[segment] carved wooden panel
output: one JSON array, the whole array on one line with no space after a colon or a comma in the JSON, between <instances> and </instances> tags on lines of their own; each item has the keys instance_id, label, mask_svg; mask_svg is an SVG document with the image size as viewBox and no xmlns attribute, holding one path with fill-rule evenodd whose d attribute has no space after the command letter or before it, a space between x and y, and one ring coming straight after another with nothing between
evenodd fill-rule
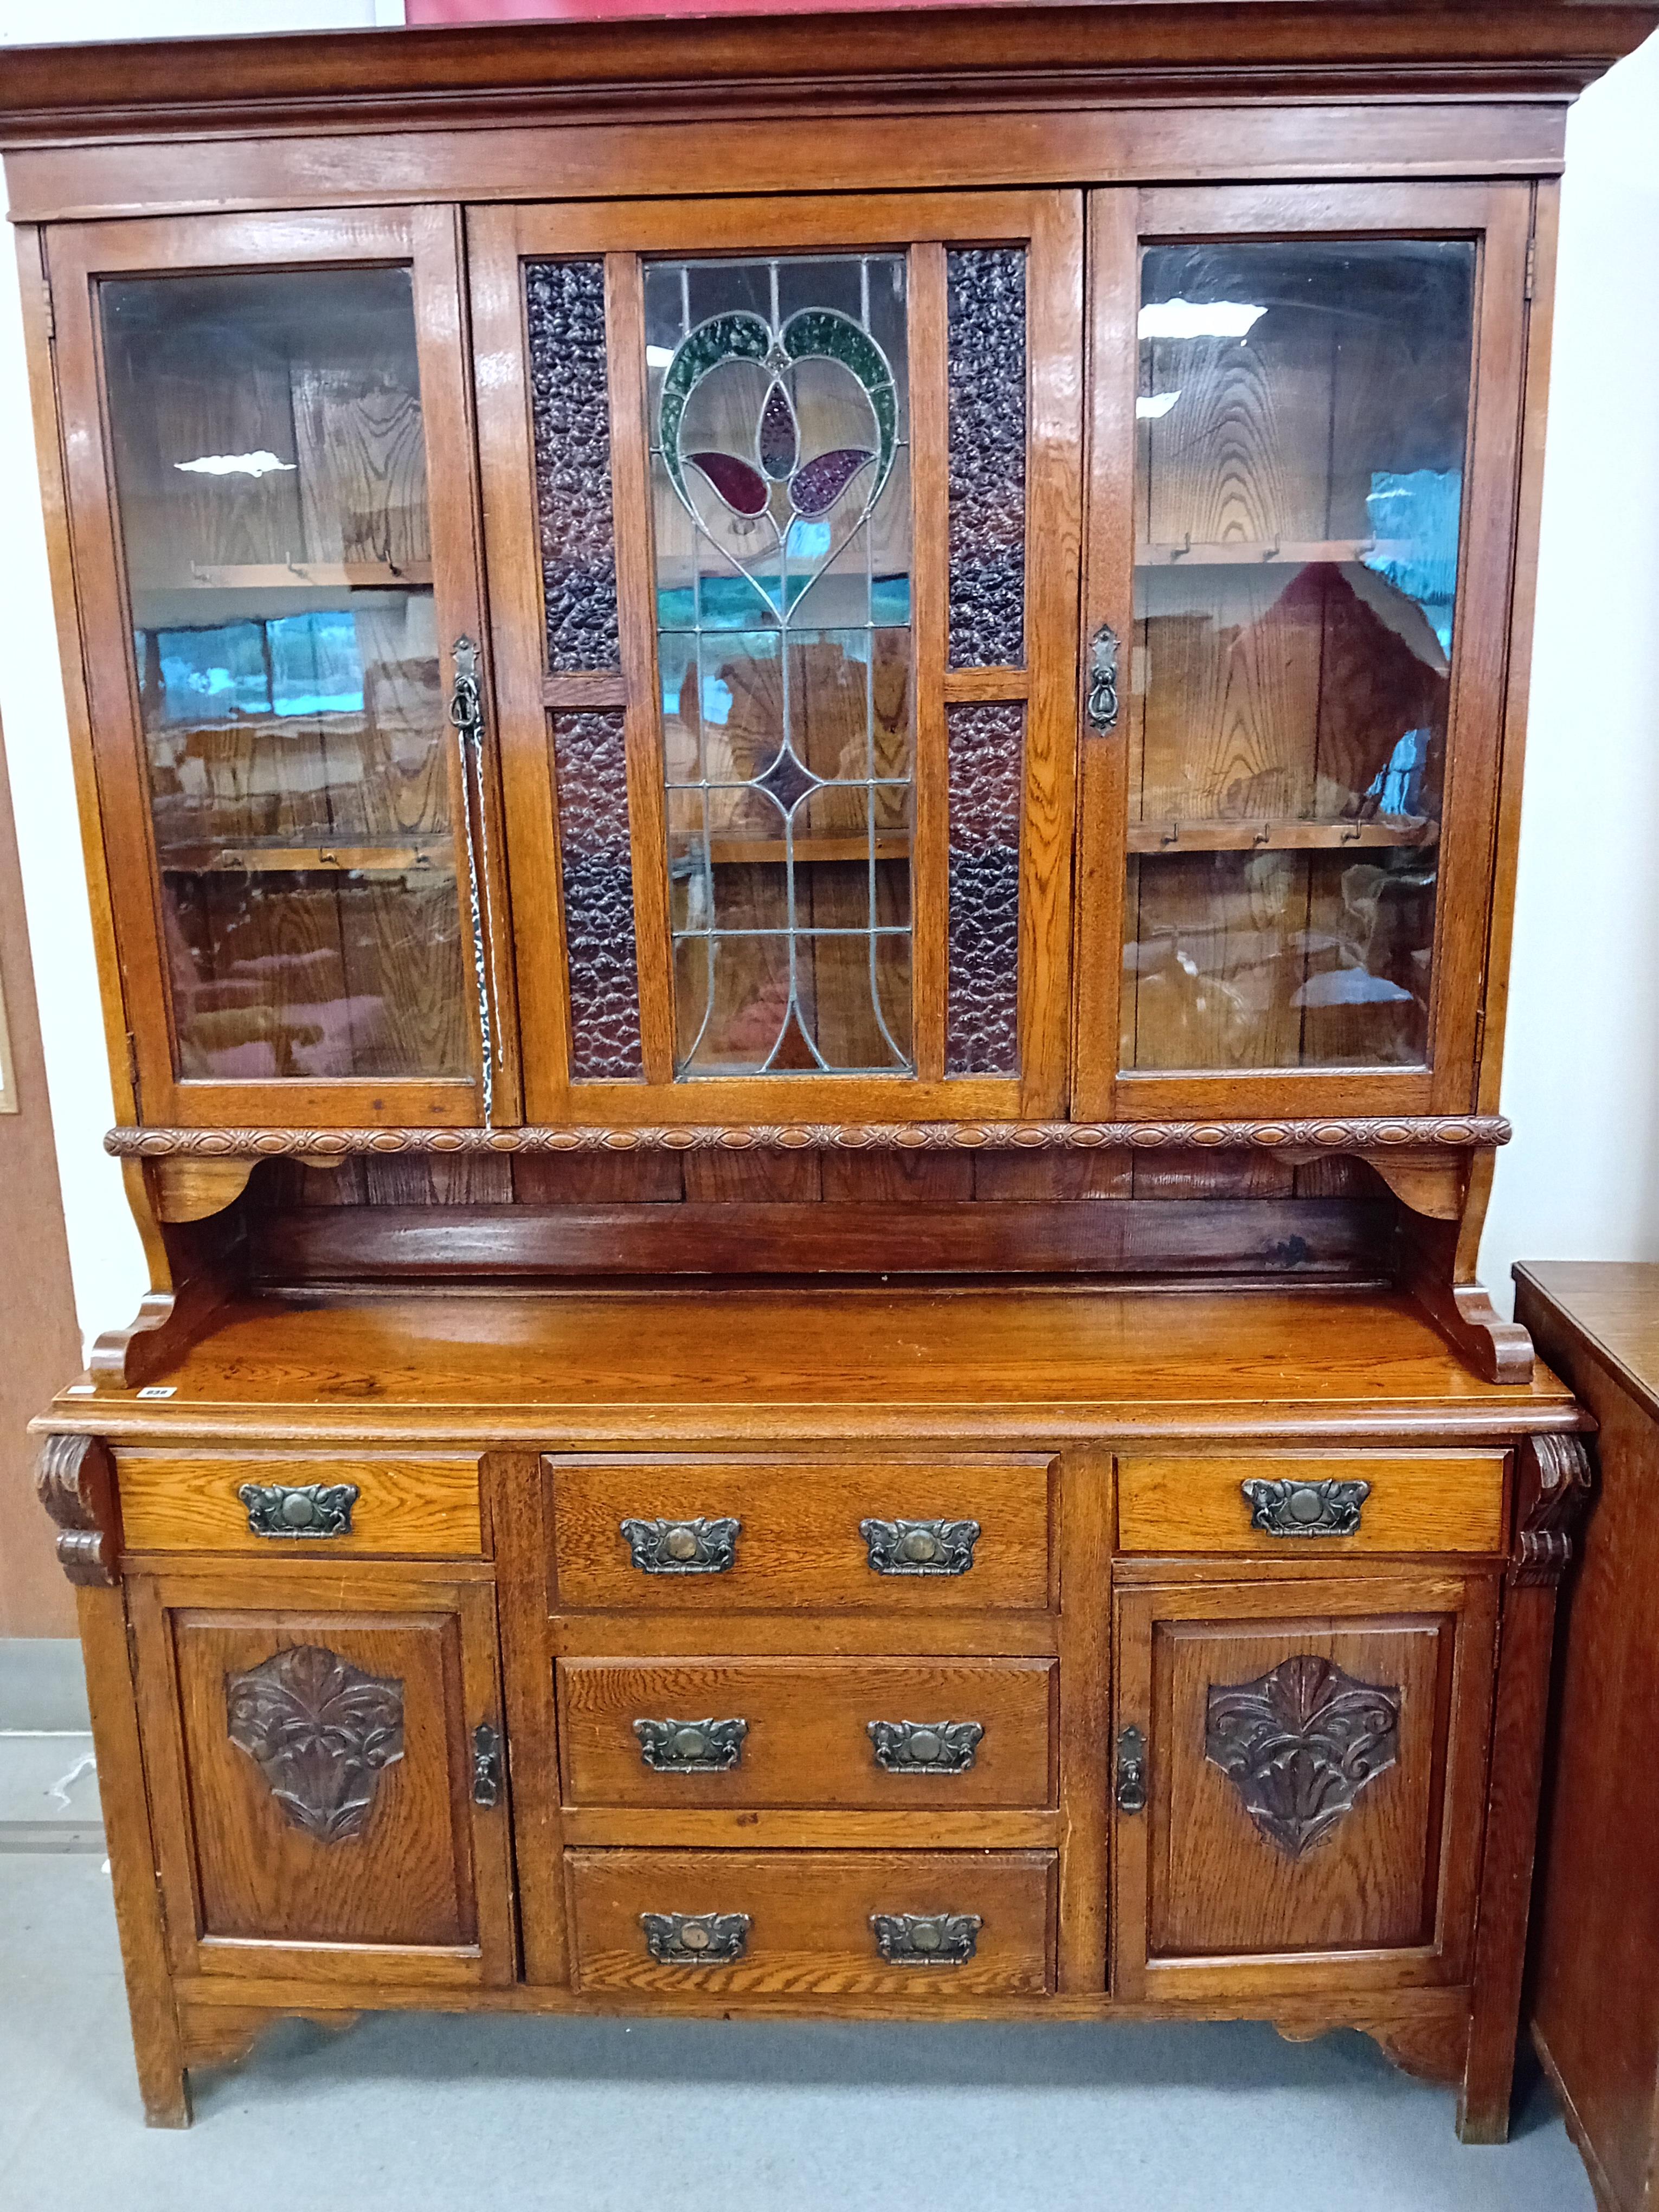
<instances>
[{"instance_id":1,"label":"carved wooden panel","mask_svg":"<svg viewBox=\"0 0 1659 2212\"><path fill-rule=\"evenodd\" d=\"M1205 1757L1229 1777L1261 1834L1293 1860L1328 1840L1367 1784L1396 1762L1400 1709L1399 1687L1353 1680L1333 1662L1315 1654L1297 1654L1250 1682L1209 1686L1206 1711Z\"/></svg>"},{"instance_id":2,"label":"carved wooden panel","mask_svg":"<svg viewBox=\"0 0 1659 2212\"><path fill-rule=\"evenodd\" d=\"M251 1670L226 1675L228 1735L258 1765L288 1823L328 1844L362 1835L369 1823L380 1776L404 1756L404 1682L364 1674L337 1654L316 1644L289 1646Z\"/></svg>"}]
</instances>

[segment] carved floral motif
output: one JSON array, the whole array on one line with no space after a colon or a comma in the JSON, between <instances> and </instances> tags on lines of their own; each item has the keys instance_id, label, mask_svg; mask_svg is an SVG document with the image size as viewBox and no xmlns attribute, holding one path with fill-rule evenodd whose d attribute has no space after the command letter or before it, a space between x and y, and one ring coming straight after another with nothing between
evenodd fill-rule
<instances>
[{"instance_id":1,"label":"carved floral motif","mask_svg":"<svg viewBox=\"0 0 1659 2212\"><path fill-rule=\"evenodd\" d=\"M404 1757L404 1685L400 1680L372 1677L322 1646L300 1645L283 1650L251 1670L225 1677L229 1739L256 1761L289 1823L328 1844L359 1836L367 1826L381 1771Z\"/></svg>"},{"instance_id":2,"label":"carved floral motif","mask_svg":"<svg viewBox=\"0 0 1659 2212\"><path fill-rule=\"evenodd\" d=\"M1260 1832L1291 1858L1298 1859L1328 1838L1368 1784L1396 1762L1400 1698L1399 1688L1359 1682L1323 1657L1304 1654L1289 1658L1260 1678L1243 1684L1209 1687L1206 1717L1205 1757L1229 1776Z\"/></svg>"}]
</instances>

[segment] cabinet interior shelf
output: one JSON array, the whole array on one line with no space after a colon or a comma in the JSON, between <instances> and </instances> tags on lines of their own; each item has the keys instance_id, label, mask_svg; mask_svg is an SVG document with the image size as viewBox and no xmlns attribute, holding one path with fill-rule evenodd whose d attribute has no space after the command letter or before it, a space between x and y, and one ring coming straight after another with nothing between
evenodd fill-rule
<instances>
[{"instance_id":1,"label":"cabinet interior shelf","mask_svg":"<svg viewBox=\"0 0 1659 2212\"><path fill-rule=\"evenodd\" d=\"M451 844L447 839L421 843L283 847L205 845L163 850L159 862L166 874L327 872L368 872L400 873L416 869L447 872L453 866Z\"/></svg>"},{"instance_id":2,"label":"cabinet interior shelf","mask_svg":"<svg viewBox=\"0 0 1659 2212\"><path fill-rule=\"evenodd\" d=\"M1127 850L1136 855L1261 850L1278 851L1421 847L1436 842L1439 823L1425 817L1395 817L1363 822L1322 822L1299 820L1254 820L1143 821L1129 824Z\"/></svg>"},{"instance_id":3,"label":"cabinet interior shelf","mask_svg":"<svg viewBox=\"0 0 1659 2212\"><path fill-rule=\"evenodd\" d=\"M189 587L222 589L387 589L430 587L434 577L430 559L404 563L345 562L298 562L209 566L193 563L187 580Z\"/></svg>"},{"instance_id":4,"label":"cabinet interior shelf","mask_svg":"<svg viewBox=\"0 0 1659 2212\"><path fill-rule=\"evenodd\" d=\"M798 836L788 849L782 839L712 838L707 852L710 865L716 866L783 863L789 851L797 865L815 862L865 862L870 856L870 842L866 833L857 832L843 836ZM902 860L911 856L911 839L908 833L877 834L874 842L874 857L878 861Z\"/></svg>"},{"instance_id":5,"label":"cabinet interior shelf","mask_svg":"<svg viewBox=\"0 0 1659 2212\"><path fill-rule=\"evenodd\" d=\"M1376 556L1404 556L1411 548L1376 539L1322 541L1283 541L1276 538L1212 543L1139 543L1135 549L1136 567L1144 568L1170 566L1295 565L1351 563Z\"/></svg>"}]
</instances>

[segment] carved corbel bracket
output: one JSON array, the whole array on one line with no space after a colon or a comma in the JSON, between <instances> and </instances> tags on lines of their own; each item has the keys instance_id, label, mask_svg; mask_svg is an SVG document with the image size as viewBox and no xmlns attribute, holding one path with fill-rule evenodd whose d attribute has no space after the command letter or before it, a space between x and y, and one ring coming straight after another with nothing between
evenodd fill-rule
<instances>
[{"instance_id":1,"label":"carved corbel bracket","mask_svg":"<svg viewBox=\"0 0 1659 2212\"><path fill-rule=\"evenodd\" d=\"M1516 1586L1557 1583L1573 1557L1573 1537L1594 1490L1593 1472L1589 1448L1582 1437L1571 1434L1542 1434L1523 1437L1516 1450L1517 1499L1515 1547L1508 1578Z\"/></svg>"},{"instance_id":2,"label":"carved corbel bracket","mask_svg":"<svg viewBox=\"0 0 1659 2212\"><path fill-rule=\"evenodd\" d=\"M46 1437L37 1468L37 1493L42 1505L60 1530L56 1545L58 1558L69 1580L74 1584L94 1588L114 1586L118 1580L116 1566L120 1547L112 1464L105 1445L95 1437L61 1434Z\"/></svg>"}]
</instances>

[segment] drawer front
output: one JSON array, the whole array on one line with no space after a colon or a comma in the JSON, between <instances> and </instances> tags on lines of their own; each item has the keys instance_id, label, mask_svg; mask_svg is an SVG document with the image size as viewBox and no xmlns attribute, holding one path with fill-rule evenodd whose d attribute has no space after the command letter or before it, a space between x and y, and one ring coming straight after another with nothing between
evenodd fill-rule
<instances>
[{"instance_id":1,"label":"drawer front","mask_svg":"<svg viewBox=\"0 0 1659 2212\"><path fill-rule=\"evenodd\" d=\"M790 1462L711 1456L669 1459L552 1456L556 1607L560 1609L744 1610L795 1607L834 1609L1046 1610L1050 1601L1050 1460L1036 1454L908 1462L902 1460Z\"/></svg>"},{"instance_id":2,"label":"drawer front","mask_svg":"<svg viewBox=\"0 0 1659 2212\"><path fill-rule=\"evenodd\" d=\"M356 1553L369 1556L478 1556L483 1552L477 1460L452 1454L367 1459L320 1454L236 1455L130 1449L116 1454L125 1546L134 1552L234 1552L316 1560Z\"/></svg>"},{"instance_id":3,"label":"drawer front","mask_svg":"<svg viewBox=\"0 0 1659 2212\"><path fill-rule=\"evenodd\" d=\"M584 1992L910 1998L920 2006L1043 1994L1050 1989L1054 1867L1054 1853L580 1850L566 1853L574 1931L574 1983Z\"/></svg>"},{"instance_id":4,"label":"drawer front","mask_svg":"<svg viewBox=\"0 0 1659 2212\"><path fill-rule=\"evenodd\" d=\"M1401 1553L1498 1552L1504 1548L1505 1454L1448 1450L1407 1453L1292 1453L1256 1455L1130 1455L1117 1461L1119 1547L1126 1553L1249 1553L1303 1559L1316 1552L1362 1551Z\"/></svg>"},{"instance_id":5,"label":"drawer front","mask_svg":"<svg viewBox=\"0 0 1659 2212\"><path fill-rule=\"evenodd\" d=\"M1047 1807L1054 1802L1053 1709L1056 1669L1053 1661L978 1659L941 1661L659 1660L648 1662L573 1658L557 1663L561 1768L571 1806L911 1809Z\"/></svg>"}]
</instances>

